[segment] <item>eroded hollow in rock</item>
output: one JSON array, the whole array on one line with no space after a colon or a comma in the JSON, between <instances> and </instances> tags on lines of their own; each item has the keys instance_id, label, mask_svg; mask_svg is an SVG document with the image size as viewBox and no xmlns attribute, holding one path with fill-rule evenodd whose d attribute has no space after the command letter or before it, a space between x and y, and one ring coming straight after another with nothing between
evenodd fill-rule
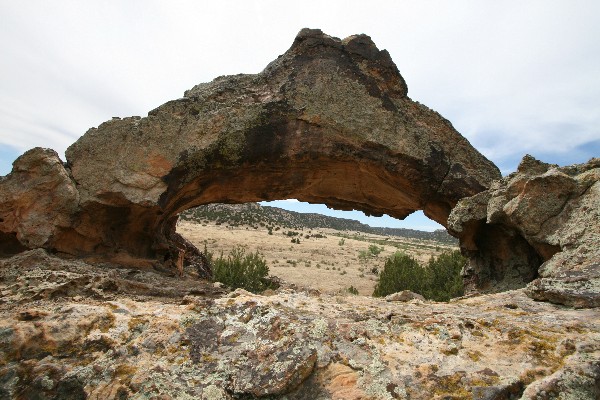
<instances>
[{"instance_id":1,"label":"eroded hollow in rock","mask_svg":"<svg viewBox=\"0 0 600 400\"><path fill-rule=\"evenodd\" d=\"M516 231L500 225L488 225L481 221L477 221L477 226L472 228L474 233L461 243L463 254L469 258L469 264L463 271L463 279L467 292L496 292L521 288L538 277L538 268L545 261L535 249Z\"/></svg>"},{"instance_id":2,"label":"eroded hollow in rock","mask_svg":"<svg viewBox=\"0 0 600 400\"><path fill-rule=\"evenodd\" d=\"M9 257L13 255L17 254L23 251L27 250L27 247L20 243L16 236L16 234L12 233L5 233L0 231L0 258L5 257Z\"/></svg>"},{"instance_id":3,"label":"eroded hollow in rock","mask_svg":"<svg viewBox=\"0 0 600 400\"><path fill-rule=\"evenodd\" d=\"M598 244L600 240L600 182L600 160L595 158L585 163L562 167L537 160L527 154L519 165L517 171L493 183L489 189L469 198L462 199L453 210L448 219L448 228L460 241L462 250L470 256L469 283L474 289L492 291L511 289L532 281L527 288L527 293L534 298L579 307L597 307L600 303L600 256Z\"/></svg>"}]
</instances>

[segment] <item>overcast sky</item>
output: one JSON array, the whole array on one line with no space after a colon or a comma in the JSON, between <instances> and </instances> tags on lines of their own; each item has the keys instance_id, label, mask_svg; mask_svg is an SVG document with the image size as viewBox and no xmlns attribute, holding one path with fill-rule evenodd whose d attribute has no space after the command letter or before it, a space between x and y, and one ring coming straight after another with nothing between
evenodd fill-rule
<instances>
[{"instance_id":1,"label":"overcast sky","mask_svg":"<svg viewBox=\"0 0 600 400\"><path fill-rule=\"evenodd\" d=\"M0 176L9 172L12 161L25 150L37 146L55 148L63 158L65 149L87 130L115 116L147 115L148 111L169 100L181 97L186 89L224 74L257 73L290 46L297 32L303 27L320 28L328 34L342 38L357 33L369 34L380 49L387 49L407 82L410 97L441 113L479 150L498 165L504 174L512 172L526 152L548 162L566 165L600 155L600 1L305 1L90 1L0 1ZM428 221L420 217L409 226L425 228Z\"/></svg>"}]
</instances>

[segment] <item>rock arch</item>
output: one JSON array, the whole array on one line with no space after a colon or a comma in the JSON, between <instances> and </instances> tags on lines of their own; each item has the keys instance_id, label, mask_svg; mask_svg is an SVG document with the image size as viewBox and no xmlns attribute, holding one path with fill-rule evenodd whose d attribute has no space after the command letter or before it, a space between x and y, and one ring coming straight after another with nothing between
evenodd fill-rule
<instances>
[{"instance_id":1,"label":"rock arch","mask_svg":"<svg viewBox=\"0 0 600 400\"><path fill-rule=\"evenodd\" d=\"M66 151L67 162L64 166L52 150L34 149L16 161L14 171L0 182L7 189L11 184L19 195L0 197L0 245L7 253L19 247L43 247L62 253L133 264L158 262L173 263L185 242L174 231L178 213L190 207L213 202L242 202L291 198L323 204L339 209L358 209L374 215L387 214L402 219L417 209L446 227L448 215L459 199L481 192L501 175L495 165L479 153L442 116L408 97L406 84L386 50L379 50L367 35L355 35L342 40L306 28L299 33L290 49L256 75L225 76L196 86L179 98L150 111L147 116L111 120L91 129Z\"/></svg>"}]
</instances>

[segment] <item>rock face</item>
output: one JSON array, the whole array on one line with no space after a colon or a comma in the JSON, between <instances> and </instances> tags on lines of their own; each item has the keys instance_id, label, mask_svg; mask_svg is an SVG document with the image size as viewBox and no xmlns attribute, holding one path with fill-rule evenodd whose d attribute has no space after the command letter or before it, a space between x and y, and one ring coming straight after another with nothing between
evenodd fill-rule
<instances>
[{"instance_id":1,"label":"rock face","mask_svg":"<svg viewBox=\"0 0 600 400\"><path fill-rule=\"evenodd\" d=\"M28 151L16 160L11 174L5 177L0 177L0 256L18 253L26 248L36 248L41 247L52 248L57 246L56 240L63 230L72 228L75 221L79 203L79 194L67 171L54 150L37 148Z\"/></svg>"},{"instance_id":2,"label":"rock face","mask_svg":"<svg viewBox=\"0 0 600 400\"><path fill-rule=\"evenodd\" d=\"M499 291L522 286L530 281L526 292L534 298L579 307L600 307L600 159L595 158L585 164L562 167L541 162L529 156L525 156L516 172L492 184L490 189L460 201L448 219L448 227L451 233L460 238L461 248L472 259L465 273L470 288L480 291Z\"/></svg>"},{"instance_id":3,"label":"rock face","mask_svg":"<svg viewBox=\"0 0 600 400\"><path fill-rule=\"evenodd\" d=\"M30 248L41 247L94 260L110 260L129 265L144 265L157 262L173 265L188 245L173 232L178 213L193 206L216 202L236 203L263 200L293 198L341 209L358 209L374 215L387 214L401 219L420 208L430 217L444 225L451 210L460 198L478 193L500 176L498 169L477 151L440 115L407 97L407 86L388 53L378 49L367 35L359 35L340 40L317 30L303 29L289 50L256 75L225 76L196 86L185 93L184 97L167 103L149 112L148 116L111 120L89 131L68 149L66 169L55 173L68 184L76 209L71 213L71 196L65 204L56 199L54 212L62 218L41 221L43 237L31 239L20 232L26 224L19 215L10 215L11 222L0 225L4 242ZM19 172L15 171L3 179L0 184L11 187L19 183ZM39 198L38 192L25 190L26 194L10 195L16 198ZM198 255L185 251L186 263L196 262ZM49 190L47 196L57 198L57 194Z\"/></svg>"},{"instance_id":4,"label":"rock face","mask_svg":"<svg viewBox=\"0 0 600 400\"><path fill-rule=\"evenodd\" d=\"M38 248L0 261L0 398L5 399L218 399L322 399L369 400L514 399L537 400L563 399L594 400L600 398L600 314L594 309L576 310L530 299L520 290L441 303L414 300L400 304L370 297L317 295L283 289L270 296L253 295L240 289L225 296L195 279L181 278L173 279L137 269L113 268L57 258Z\"/></svg>"}]
</instances>

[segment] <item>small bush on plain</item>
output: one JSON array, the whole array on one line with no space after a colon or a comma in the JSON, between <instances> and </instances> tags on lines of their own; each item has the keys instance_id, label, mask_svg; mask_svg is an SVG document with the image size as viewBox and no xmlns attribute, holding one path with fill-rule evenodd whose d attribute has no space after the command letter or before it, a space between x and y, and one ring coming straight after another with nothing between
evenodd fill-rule
<instances>
[{"instance_id":1,"label":"small bush on plain","mask_svg":"<svg viewBox=\"0 0 600 400\"><path fill-rule=\"evenodd\" d=\"M243 247L235 247L226 258L221 252L220 257L212 260L213 270L213 280L220 282L232 288L242 288L251 292L257 293L267 289L272 285L268 278L269 270L265 259L258 251L247 253Z\"/></svg>"},{"instance_id":2,"label":"small bush on plain","mask_svg":"<svg viewBox=\"0 0 600 400\"><path fill-rule=\"evenodd\" d=\"M347 292L353 295L357 295L359 294L358 289L351 285L348 289L347 287Z\"/></svg>"},{"instance_id":3,"label":"small bush on plain","mask_svg":"<svg viewBox=\"0 0 600 400\"><path fill-rule=\"evenodd\" d=\"M369 256L370 255L374 257L377 257L384 249L385 248L374 245L370 245L368 249Z\"/></svg>"}]
</instances>

